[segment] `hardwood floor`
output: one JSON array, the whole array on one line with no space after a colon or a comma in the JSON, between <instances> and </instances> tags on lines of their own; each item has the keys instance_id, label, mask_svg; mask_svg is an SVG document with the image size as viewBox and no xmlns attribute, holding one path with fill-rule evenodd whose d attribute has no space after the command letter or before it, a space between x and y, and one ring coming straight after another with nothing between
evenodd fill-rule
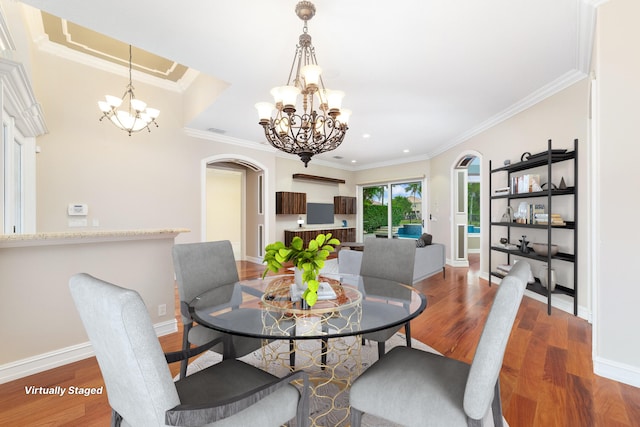
<instances>
[{"instance_id":1,"label":"hardwood floor","mask_svg":"<svg viewBox=\"0 0 640 427\"><path fill-rule=\"evenodd\" d=\"M505 417L511 427L542 426L600 426L605 427L640 426L640 389L595 376L591 359L591 327L586 321L555 309L550 317L546 313L546 305L525 297L519 311L506 352L501 373L502 399ZM485 319L496 289L478 278L477 256L471 258L471 268L446 268L446 280L438 274L415 285L427 295L428 305L424 313L412 322L413 337L430 345L447 356L470 362ZM110 410L106 395L80 396L53 396L27 394L26 388L30 386L54 387L58 386L99 387L104 384L94 357L75 363L0 385L0 426L109 426ZM241 278L256 277L262 272L263 266L246 262L237 262ZM179 349L182 330L159 339L166 352ZM173 374L177 373L179 366L174 363L171 368Z\"/></svg>"}]
</instances>

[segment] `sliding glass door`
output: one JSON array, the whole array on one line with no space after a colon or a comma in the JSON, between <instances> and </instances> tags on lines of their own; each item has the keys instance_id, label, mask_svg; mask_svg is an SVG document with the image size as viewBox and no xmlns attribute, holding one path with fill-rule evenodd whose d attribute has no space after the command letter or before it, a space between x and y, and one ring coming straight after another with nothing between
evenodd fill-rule
<instances>
[{"instance_id":1,"label":"sliding glass door","mask_svg":"<svg viewBox=\"0 0 640 427\"><path fill-rule=\"evenodd\" d=\"M417 239L422 233L423 228L422 205L423 185L421 179L416 181L392 182L363 187L362 208L363 215L362 226L362 233L365 238L373 236L383 238L406 238Z\"/></svg>"}]
</instances>

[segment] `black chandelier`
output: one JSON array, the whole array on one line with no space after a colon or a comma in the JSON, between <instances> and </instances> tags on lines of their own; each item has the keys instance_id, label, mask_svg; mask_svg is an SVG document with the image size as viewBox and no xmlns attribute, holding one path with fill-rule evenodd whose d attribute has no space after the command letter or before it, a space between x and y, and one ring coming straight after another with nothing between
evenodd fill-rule
<instances>
[{"instance_id":1,"label":"black chandelier","mask_svg":"<svg viewBox=\"0 0 640 427\"><path fill-rule=\"evenodd\" d=\"M273 147L284 152L299 155L306 168L313 155L334 150L343 142L348 126L350 111L341 107L344 92L325 88L321 75L322 69L318 65L311 37L308 33L307 23L315 14L315 6L310 1L301 1L296 6L295 11L297 16L304 21L303 32L299 38L289 76L286 85L273 88L270 93L274 97L275 105L263 101L256 104L259 116L259 124L263 126L266 138ZM299 94L301 96L301 110L296 109Z\"/></svg>"}]
</instances>

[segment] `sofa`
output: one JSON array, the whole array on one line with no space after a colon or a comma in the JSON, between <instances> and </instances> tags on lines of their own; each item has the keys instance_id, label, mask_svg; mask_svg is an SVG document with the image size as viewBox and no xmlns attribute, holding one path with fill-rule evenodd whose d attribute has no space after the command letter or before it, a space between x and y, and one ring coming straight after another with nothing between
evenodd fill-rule
<instances>
[{"instance_id":1,"label":"sofa","mask_svg":"<svg viewBox=\"0 0 640 427\"><path fill-rule=\"evenodd\" d=\"M445 276L445 245L438 243L432 243L423 247L416 247L415 261L413 277L413 283L417 282L440 272ZM338 252L338 270L340 274L359 274L362 260L363 252L359 250L343 249ZM364 244L366 248L366 239Z\"/></svg>"}]
</instances>

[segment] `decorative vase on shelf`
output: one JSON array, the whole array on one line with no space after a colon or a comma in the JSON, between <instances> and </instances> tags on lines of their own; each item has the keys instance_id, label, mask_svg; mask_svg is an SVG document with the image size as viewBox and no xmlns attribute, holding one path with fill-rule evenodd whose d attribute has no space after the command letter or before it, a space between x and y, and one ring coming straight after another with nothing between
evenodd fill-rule
<instances>
[{"instance_id":1,"label":"decorative vase on shelf","mask_svg":"<svg viewBox=\"0 0 640 427\"><path fill-rule=\"evenodd\" d=\"M546 264L541 267L539 274L540 281L543 287L548 289L551 293L555 290L556 284L556 278L555 271L552 267L551 272L550 282L548 282L549 277L548 272L548 267Z\"/></svg>"}]
</instances>

